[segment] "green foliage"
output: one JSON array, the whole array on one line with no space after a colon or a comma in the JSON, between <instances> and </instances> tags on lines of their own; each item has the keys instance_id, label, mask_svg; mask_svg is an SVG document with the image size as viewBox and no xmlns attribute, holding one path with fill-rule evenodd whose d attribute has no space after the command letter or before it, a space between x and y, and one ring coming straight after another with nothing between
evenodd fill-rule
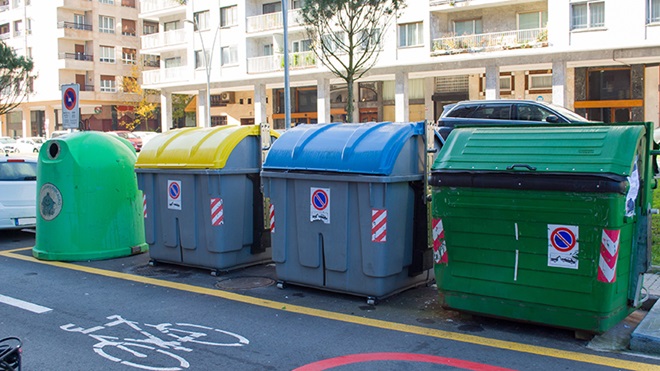
<instances>
[{"instance_id":1,"label":"green foliage","mask_svg":"<svg viewBox=\"0 0 660 371\"><path fill-rule=\"evenodd\" d=\"M158 105L155 103L158 95L158 91L149 89L143 89L139 83L139 77L141 72L137 64L132 69L130 75L123 78L123 91L128 94L124 94L125 100L125 104L133 107L133 119L130 121L124 121L124 125L127 130L133 130L141 124L155 117L155 113Z\"/></svg>"},{"instance_id":2,"label":"green foliage","mask_svg":"<svg viewBox=\"0 0 660 371\"><path fill-rule=\"evenodd\" d=\"M29 59L22 56L17 56L11 47L7 46L4 42L0 42L0 115L9 112L21 103L23 99L27 96L30 82L36 77L31 74L33 67L33 62Z\"/></svg>"},{"instance_id":3,"label":"green foliage","mask_svg":"<svg viewBox=\"0 0 660 371\"><path fill-rule=\"evenodd\" d=\"M405 0L305 0L300 13L308 36L312 41L312 49L320 61L336 76L346 82L348 90L348 97L346 110L350 121L355 108L354 103L353 83L361 78L376 62L381 49L382 42L391 21L405 5Z\"/></svg>"},{"instance_id":4,"label":"green foliage","mask_svg":"<svg viewBox=\"0 0 660 371\"><path fill-rule=\"evenodd\" d=\"M185 108L190 102L193 97L194 96L182 94L172 94L172 117L173 123L177 123L185 117L189 117L194 118L195 114L194 112L190 113L185 113Z\"/></svg>"}]
</instances>

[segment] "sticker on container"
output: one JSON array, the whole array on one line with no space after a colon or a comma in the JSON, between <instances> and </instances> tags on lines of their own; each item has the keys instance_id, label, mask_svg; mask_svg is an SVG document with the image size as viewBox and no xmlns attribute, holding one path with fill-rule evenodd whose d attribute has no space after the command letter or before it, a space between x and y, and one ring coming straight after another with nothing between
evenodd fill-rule
<instances>
[{"instance_id":1,"label":"sticker on container","mask_svg":"<svg viewBox=\"0 0 660 371\"><path fill-rule=\"evenodd\" d=\"M600 253L599 264L597 279L598 281L606 283L612 283L616 281L616 269L618 257L620 241L620 230L607 230L603 229Z\"/></svg>"},{"instance_id":2,"label":"sticker on container","mask_svg":"<svg viewBox=\"0 0 660 371\"><path fill-rule=\"evenodd\" d=\"M275 232L275 208L273 204L271 203L269 207L270 213L269 211L270 217L270 231L273 235Z\"/></svg>"},{"instance_id":3,"label":"sticker on container","mask_svg":"<svg viewBox=\"0 0 660 371\"><path fill-rule=\"evenodd\" d=\"M319 220L326 224L330 224L330 188L313 188L313 186L310 190L311 197L310 198L310 220L311 222Z\"/></svg>"},{"instance_id":4,"label":"sticker on container","mask_svg":"<svg viewBox=\"0 0 660 371\"><path fill-rule=\"evenodd\" d=\"M177 180L168 180L168 209L178 210L182 210L181 201L181 181Z\"/></svg>"},{"instance_id":5,"label":"sticker on container","mask_svg":"<svg viewBox=\"0 0 660 371\"><path fill-rule=\"evenodd\" d=\"M371 242L379 242L383 243L387 241L387 209L372 209L372 233Z\"/></svg>"},{"instance_id":6,"label":"sticker on container","mask_svg":"<svg viewBox=\"0 0 660 371\"><path fill-rule=\"evenodd\" d=\"M560 225L548 224L548 266L574 269L578 269L578 264L579 244L578 240L579 236L578 230L578 226Z\"/></svg>"},{"instance_id":7,"label":"sticker on container","mask_svg":"<svg viewBox=\"0 0 660 371\"><path fill-rule=\"evenodd\" d=\"M445 234L443 226L442 219L433 219L432 222L433 246L433 254L435 263L440 264L447 264L448 260L446 244L445 239Z\"/></svg>"},{"instance_id":8,"label":"sticker on container","mask_svg":"<svg viewBox=\"0 0 660 371\"><path fill-rule=\"evenodd\" d=\"M50 221L56 218L60 214L62 207L63 202L61 192L56 186L51 183L46 183L42 185L39 194L39 209L41 217L46 221Z\"/></svg>"},{"instance_id":9,"label":"sticker on container","mask_svg":"<svg viewBox=\"0 0 660 371\"><path fill-rule=\"evenodd\" d=\"M637 156L635 159L633 166L633 170L628 178L628 182L630 186L626 196L626 211L625 216L630 217L635 216L635 205L636 201L639 191L640 185L639 172L637 164Z\"/></svg>"},{"instance_id":10,"label":"sticker on container","mask_svg":"<svg viewBox=\"0 0 660 371\"><path fill-rule=\"evenodd\" d=\"M147 210L147 203L146 194L143 194L143 215L145 219L148 217Z\"/></svg>"},{"instance_id":11,"label":"sticker on container","mask_svg":"<svg viewBox=\"0 0 660 371\"><path fill-rule=\"evenodd\" d=\"M219 226L224 224L224 207L222 198L211 198L210 203L211 214L211 218L212 226Z\"/></svg>"}]
</instances>

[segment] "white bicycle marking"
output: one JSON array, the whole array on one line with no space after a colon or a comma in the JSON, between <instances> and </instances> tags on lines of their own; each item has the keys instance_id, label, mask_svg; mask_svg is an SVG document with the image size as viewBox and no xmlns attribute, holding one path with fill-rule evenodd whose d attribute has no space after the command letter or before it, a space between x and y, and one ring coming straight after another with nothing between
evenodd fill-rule
<instances>
[{"instance_id":1,"label":"white bicycle marking","mask_svg":"<svg viewBox=\"0 0 660 371\"><path fill-rule=\"evenodd\" d=\"M176 340L163 339L140 327L138 322L126 320L119 315L105 317L111 321L101 326L96 326L88 328L84 328L71 323L59 327L63 330L74 333L81 333L89 336L98 342L92 346L95 353L110 361L143 370L160 371L178 371L190 368L189 361L172 351L192 352L194 350L183 345L183 343L191 343L214 346L238 347L248 345L250 340L238 334L206 326L184 323L164 323L153 325L144 323L143 326L157 330L161 335L165 335ZM141 334L145 338L136 338L126 337L121 339L115 336L103 335L96 332L112 327L125 325ZM150 354L154 358L159 355L159 360L166 359L170 366L156 366L148 363ZM225 337L233 340L225 342L210 341L208 332ZM119 353L127 355L122 359L114 354Z\"/></svg>"}]
</instances>

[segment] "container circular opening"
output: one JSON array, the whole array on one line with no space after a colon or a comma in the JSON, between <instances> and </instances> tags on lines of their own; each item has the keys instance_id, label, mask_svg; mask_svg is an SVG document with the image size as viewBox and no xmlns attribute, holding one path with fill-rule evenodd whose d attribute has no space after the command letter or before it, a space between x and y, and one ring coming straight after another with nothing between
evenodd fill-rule
<instances>
[{"instance_id":1,"label":"container circular opening","mask_svg":"<svg viewBox=\"0 0 660 371\"><path fill-rule=\"evenodd\" d=\"M55 141L51 143L48 148L48 154L50 159L56 159L57 157L60 153L60 147L57 141Z\"/></svg>"}]
</instances>

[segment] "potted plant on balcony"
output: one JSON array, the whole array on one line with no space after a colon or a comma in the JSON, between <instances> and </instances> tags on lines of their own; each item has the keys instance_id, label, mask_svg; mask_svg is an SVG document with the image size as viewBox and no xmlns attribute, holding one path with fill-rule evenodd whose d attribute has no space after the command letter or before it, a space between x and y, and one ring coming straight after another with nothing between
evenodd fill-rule
<instances>
[{"instance_id":1,"label":"potted plant on balcony","mask_svg":"<svg viewBox=\"0 0 660 371\"><path fill-rule=\"evenodd\" d=\"M548 45L548 36L547 29L543 29L545 30L540 31L536 38L535 47L547 47Z\"/></svg>"}]
</instances>

